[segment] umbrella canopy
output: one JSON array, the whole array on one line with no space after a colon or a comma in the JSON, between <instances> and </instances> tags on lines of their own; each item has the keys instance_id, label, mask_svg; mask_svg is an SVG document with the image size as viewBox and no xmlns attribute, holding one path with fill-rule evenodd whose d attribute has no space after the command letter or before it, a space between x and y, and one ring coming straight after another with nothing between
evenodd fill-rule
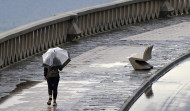
<instances>
[{"instance_id":1,"label":"umbrella canopy","mask_svg":"<svg viewBox=\"0 0 190 111\"><path fill-rule=\"evenodd\" d=\"M67 50L62 49L58 47L54 48L52 48L48 49L48 51L42 55L43 61L43 66L49 68L63 68L71 61L70 56Z\"/></svg>"}]
</instances>

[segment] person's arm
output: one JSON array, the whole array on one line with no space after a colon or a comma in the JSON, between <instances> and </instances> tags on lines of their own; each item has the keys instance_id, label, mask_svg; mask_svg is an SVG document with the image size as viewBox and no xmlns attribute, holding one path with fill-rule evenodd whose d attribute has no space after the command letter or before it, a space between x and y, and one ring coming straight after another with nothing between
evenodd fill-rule
<instances>
[{"instance_id":1,"label":"person's arm","mask_svg":"<svg viewBox=\"0 0 190 111\"><path fill-rule=\"evenodd\" d=\"M48 71L48 68L44 68L44 79L46 80L47 75Z\"/></svg>"}]
</instances>

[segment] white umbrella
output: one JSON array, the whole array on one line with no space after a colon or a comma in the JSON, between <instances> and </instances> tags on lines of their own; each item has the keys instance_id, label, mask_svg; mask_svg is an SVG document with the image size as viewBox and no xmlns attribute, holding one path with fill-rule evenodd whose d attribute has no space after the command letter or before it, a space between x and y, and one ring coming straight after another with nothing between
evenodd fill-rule
<instances>
[{"instance_id":1,"label":"white umbrella","mask_svg":"<svg viewBox=\"0 0 190 111\"><path fill-rule=\"evenodd\" d=\"M58 47L54 48L52 48L48 49L48 51L42 55L43 61L43 65L44 67L57 68L62 68L64 67L71 61L68 51L60 48Z\"/></svg>"}]
</instances>

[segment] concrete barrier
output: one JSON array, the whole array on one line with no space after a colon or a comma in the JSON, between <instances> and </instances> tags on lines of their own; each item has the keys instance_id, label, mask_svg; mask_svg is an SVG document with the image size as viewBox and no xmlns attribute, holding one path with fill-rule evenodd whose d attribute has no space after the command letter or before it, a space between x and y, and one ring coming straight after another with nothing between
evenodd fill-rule
<instances>
[{"instance_id":1,"label":"concrete barrier","mask_svg":"<svg viewBox=\"0 0 190 111\"><path fill-rule=\"evenodd\" d=\"M76 37L83 37L92 35L106 31L115 29L122 26L139 22L149 21L147 20L159 18L159 15L166 12L167 14L174 15L189 14L189 0L128 0L122 1L118 1L111 3L78 10L69 12L62 14L58 14L52 17L48 18L28 24L14 29L0 34L0 58L3 63L0 67L0 69L7 66L19 61L48 49L48 48L57 46L64 43L68 41L72 41ZM169 9L168 7L173 7L173 10ZM166 7L166 9L162 10L163 7Z\"/></svg>"}]
</instances>

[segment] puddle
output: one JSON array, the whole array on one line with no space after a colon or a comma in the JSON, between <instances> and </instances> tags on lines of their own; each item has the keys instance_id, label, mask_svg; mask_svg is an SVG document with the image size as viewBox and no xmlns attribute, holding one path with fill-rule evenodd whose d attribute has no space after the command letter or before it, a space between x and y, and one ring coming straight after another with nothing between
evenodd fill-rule
<instances>
[{"instance_id":1,"label":"puddle","mask_svg":"<svg viewBox=\"0 0 190 111\"><path fill-rule=\"evenodd\" d=\"M14 105L24 103L29 101L23 101L22 99L24 94L32 93L28 91L24 91L22 90L27 89L37 84L37 83L41 83L38 81L27 81L25 82L24 82L20 84L18 84L16 89L11 92L10 91L10 95L6 96L1 99L0 100L0 109L4 109L9 107L14 106ZM23 92L25 93L20 93Z\"/></svg>"},{"instance_id":2,"label":"puddle","mask_svg":"<svg viewBox=\"0 0 190 111\"><path fill-rule=\"evenodd\" d=\"M64 83L65 84L69 83L76 84L85 84L96 83L100 83L100 81L96 80L89 80L85 81L60 81L60 83Z\"/></svg>"},{"instance_id":3,"label":"puddle","mask_svg":"<svg viewBox=\"0 0 190 111\"><path fill-rule=\"evenodd\" d=\"M75 102L65 102L62 104L67 105L73 105L77 103Z\"/></svg>"},{"instance_id":4,"label":"puddle","mask_svg":"<svg viewBox=\"0 0 190 111\"><path fill-rule=\"evenodd\" d=\"M101 64L95 63L97 64L92 64L88 67L96 67L109 68L117 67L126 66L129 64L127 63L115 62L115 63Z\"/></svg>"},{"instance_id":5,"label":"puddle","mask_svg":"<svg viewBox=\"0 0 190 111\"><path fill-rule=\"evenodd\" d=\"M74 71L73 73L80 74L82 72L78 71Z\"/></svg>"},{"instance_id":6,"label":"puddle","mask_svg":"<svg viewBox=\"0 0 190 111\"><path fill-rule=\"evenodd\" d=\"M3 102L0 106L0 109L4 109L14 105L24 103L28 101L24 101L20 100L24 97L22 96L14 96L8 99L10 100L8 101Z\"/></svg>"},{"instance_id":7,"label":"puddle","mask_svg":"<svg viewBox=\"0 0 190 111\"><path fill-rule=\"evenodd\" d=\"M119 80L117 81L112 81L118 83L123 83L125 81L121 81Z\"/></svg>"}]
</instances>

